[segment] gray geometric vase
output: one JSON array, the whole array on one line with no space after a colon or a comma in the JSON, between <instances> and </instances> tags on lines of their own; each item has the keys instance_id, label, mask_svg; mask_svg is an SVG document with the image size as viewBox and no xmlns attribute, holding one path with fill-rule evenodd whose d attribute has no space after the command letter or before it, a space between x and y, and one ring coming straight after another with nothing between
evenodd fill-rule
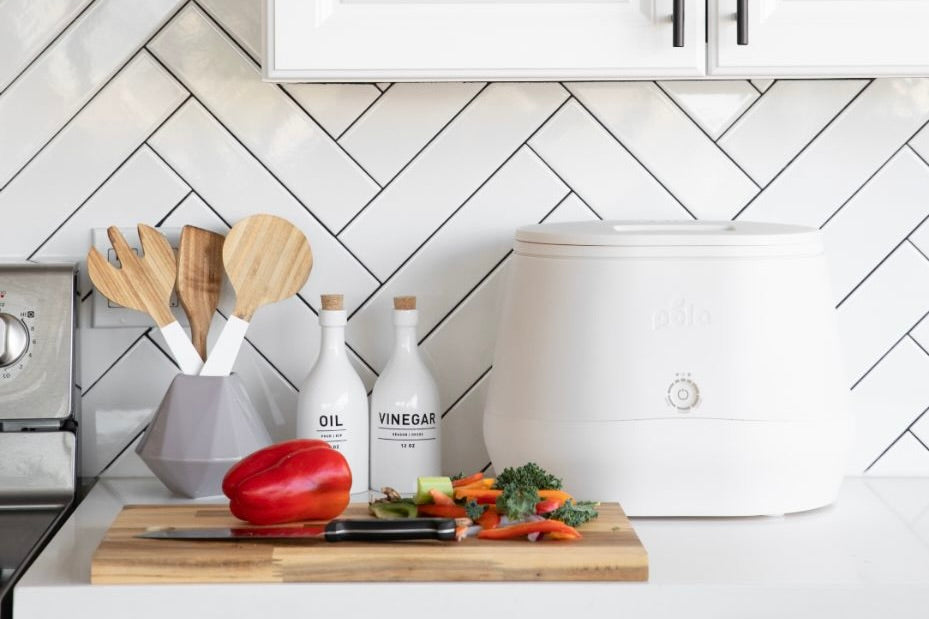
<instances>
[{"instance_id":1,"label":"gray geometric vase","mask_svg":"<svg viewBox=\"0 0 929 619\"><path fill-rule=\"evenodd\" d=\"M236 375L216 377L198 376L179 374L172 382L135 451L160 481L177 494L193 498L221 495L222 479L230 467L245 456L272 443L270 435L250 400L241 381Z\"/></svg>"}]
</instances>

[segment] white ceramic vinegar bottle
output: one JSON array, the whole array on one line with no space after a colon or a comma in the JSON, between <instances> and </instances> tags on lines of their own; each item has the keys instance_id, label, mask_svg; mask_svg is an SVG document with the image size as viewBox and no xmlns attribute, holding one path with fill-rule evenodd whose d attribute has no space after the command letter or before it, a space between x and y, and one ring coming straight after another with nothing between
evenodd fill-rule
<instances>
[{"instance_id":1,"label":"white ceramic vinegar bottle","mask_svg":"<svg viewBox=\"0 0 929 619\"><path fill-rule=\"evenodd\" d=\"M416 479L421 476L436 476L441 474L441 454L440 435L441 413L436 382L421 357L417 346L416 329L418 318L414 297L395 297L394 302L395 343L392 356L378 378L372 394L371 409L371 485L376 491L386 486L405 494L416 491Z\"/></svg>"},{"instance_id":2,"label":"white ceramic vinegar bottle","mask_svg":"<svg viewBox=\"0 0 929 619\"><path fill-rule=\"evenodd\" d=\"M342 295L323 295L319 319L321 330L320 350L316 362L303 384L298 398L297 437L325 440L344 455L352 472L352 494L369 490L369 452L368 401L365 386L348 359L345 349L344 331L346 319Z\"/></svg>"}]
</instances>

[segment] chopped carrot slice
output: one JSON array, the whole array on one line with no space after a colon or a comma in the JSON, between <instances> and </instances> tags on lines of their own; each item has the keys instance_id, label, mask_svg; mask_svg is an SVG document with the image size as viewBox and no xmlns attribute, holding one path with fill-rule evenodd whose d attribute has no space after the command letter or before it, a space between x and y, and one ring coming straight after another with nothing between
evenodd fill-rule
<instances>
[{"instance_id":1,"label":"chopped carrot slice","mask_svg":"<svg viewBox=\"0 0 929 619\"><path fill-rule=\"evenodd\" d=\"M483 472L478 472L469 476L453 481L452 484L454 488L468 486L477 482L481 481L483 478Z\"/></svg>"},{"instance_id":2,"label":"chopped carrot slice","mask_svg":"<svg viewBox=\"0 0 929 619\"><path fill-rule=\"evenodd\" d=\"M431 496L434 503L438 505L454 505L454 500L437 488L433 488L429 490L430 497Z\"/></svg>"},{"instance_id":3,"label":"chopped carrot slice","mask_svg":"<svg viewBox=\"0 0 929 619\"><path fill-rule=\"evenodd\" d=\"M555 539L578 539L583 536L575 529L557 520L539 520L483 530L478 533L478 539L504 540L522 538L533 533L557 534L562 536Z\"/></svg>"}]
</instances>

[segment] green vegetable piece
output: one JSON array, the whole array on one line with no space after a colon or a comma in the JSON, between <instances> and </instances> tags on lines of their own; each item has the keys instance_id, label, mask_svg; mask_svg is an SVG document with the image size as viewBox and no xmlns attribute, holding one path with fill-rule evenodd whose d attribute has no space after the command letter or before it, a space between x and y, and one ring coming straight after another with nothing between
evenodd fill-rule
<instances>
[{"instance_id":1,"label":"green vegetable piece","mask_svg":"<svg viewBox=\"0 0 929 619\"><path fill-rule=\"evenodd\" d=\"M494 488L504 490L506 486L511 485L530 487L537 489L553 489L558 490L562 489L562 480L549 473L532 461L520 467L506 467L496 478Z\"/></svg>"},{"instance_id":2,"label":"green vegetable piece","mask_svg":"<svg viewBox=\"0 0 929 619\"><path fill-rule=\"evenodd\" d=\"M465 477L463 473L459 471L459 473L453 475L449 478L454 482L464 478Z\"/></svg>"},{"instance_id":3,"label":"green vegetable piece","mask_svg":"<svg viewBox=\"0 0 929 619\"><path fill-rule=\"evenodd\" d=\"M417 480L417 491L414 497L414 503L418 505L434 502L429 492L433 489L436 489L450 497L454 498L454 492L451 479L450 477L419 477Z\"/></svg>"},{"instance_id":4,"label":"green vegetable piece","mask_svg":"<svg viewBox=\"0 0 929 619\"><path fill-rule=\"evenodd\" d=\"M504 487L502 494L497 498L496 503L498 512L511 520L522 520L531 515L535 515L536 504L541 500L536 487L512 485L511 484Z\"/></svg>"},{"instance_id":5,"label":"green vegetable piece","mask_svg":"<svg viewBox=\"0 0 929 619\"><path fill-rule=\"evenodd\" d=\"M472 499L467 501L464 507L468 516L472 521L476 521L487 510L487 505L478 504L476 500Z\"/></svg>"},{"instance_id":6,"label":"green vegetable piece","mask_svg":"<svg viewBox=\"0 0 929 619\"><path fill-rule=\"evenodd\" d=\"M369 510L376 518L385 519L413 518L417 516L417 507L411 501L402 501L400 502L389 502L373 503L369 504Z\"/></svg>"},{"instance_id":7,"label":"green vegetable piece","mask_svg":"<svg viewBox=\"0 0 929 619\"><path fill-rule=\"evenodd\" d=\"M574 501L568 500L560 507L544 515L546 519L558 520L568 525L576 528L594 518L598 517L598 513L595 508L597 503L587 501L576 503Z\"/></svg>"}]
</instances>

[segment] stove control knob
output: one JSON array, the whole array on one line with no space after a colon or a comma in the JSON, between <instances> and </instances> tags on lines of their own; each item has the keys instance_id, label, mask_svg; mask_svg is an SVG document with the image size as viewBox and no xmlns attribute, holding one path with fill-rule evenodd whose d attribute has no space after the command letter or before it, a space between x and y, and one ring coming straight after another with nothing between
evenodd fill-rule
<instances>
[{"instance_id":1,"label":"stove control knob","mask_svg":"<svg viewBox=\"0 0 929 619\"><path fill-rule=\"evenodd\" d=\"M28 349L29 343L29 331L23 322L14 316L4 313L0 313L0 367L11 366L21 359Z\"/></svg>"}]
</instances>

